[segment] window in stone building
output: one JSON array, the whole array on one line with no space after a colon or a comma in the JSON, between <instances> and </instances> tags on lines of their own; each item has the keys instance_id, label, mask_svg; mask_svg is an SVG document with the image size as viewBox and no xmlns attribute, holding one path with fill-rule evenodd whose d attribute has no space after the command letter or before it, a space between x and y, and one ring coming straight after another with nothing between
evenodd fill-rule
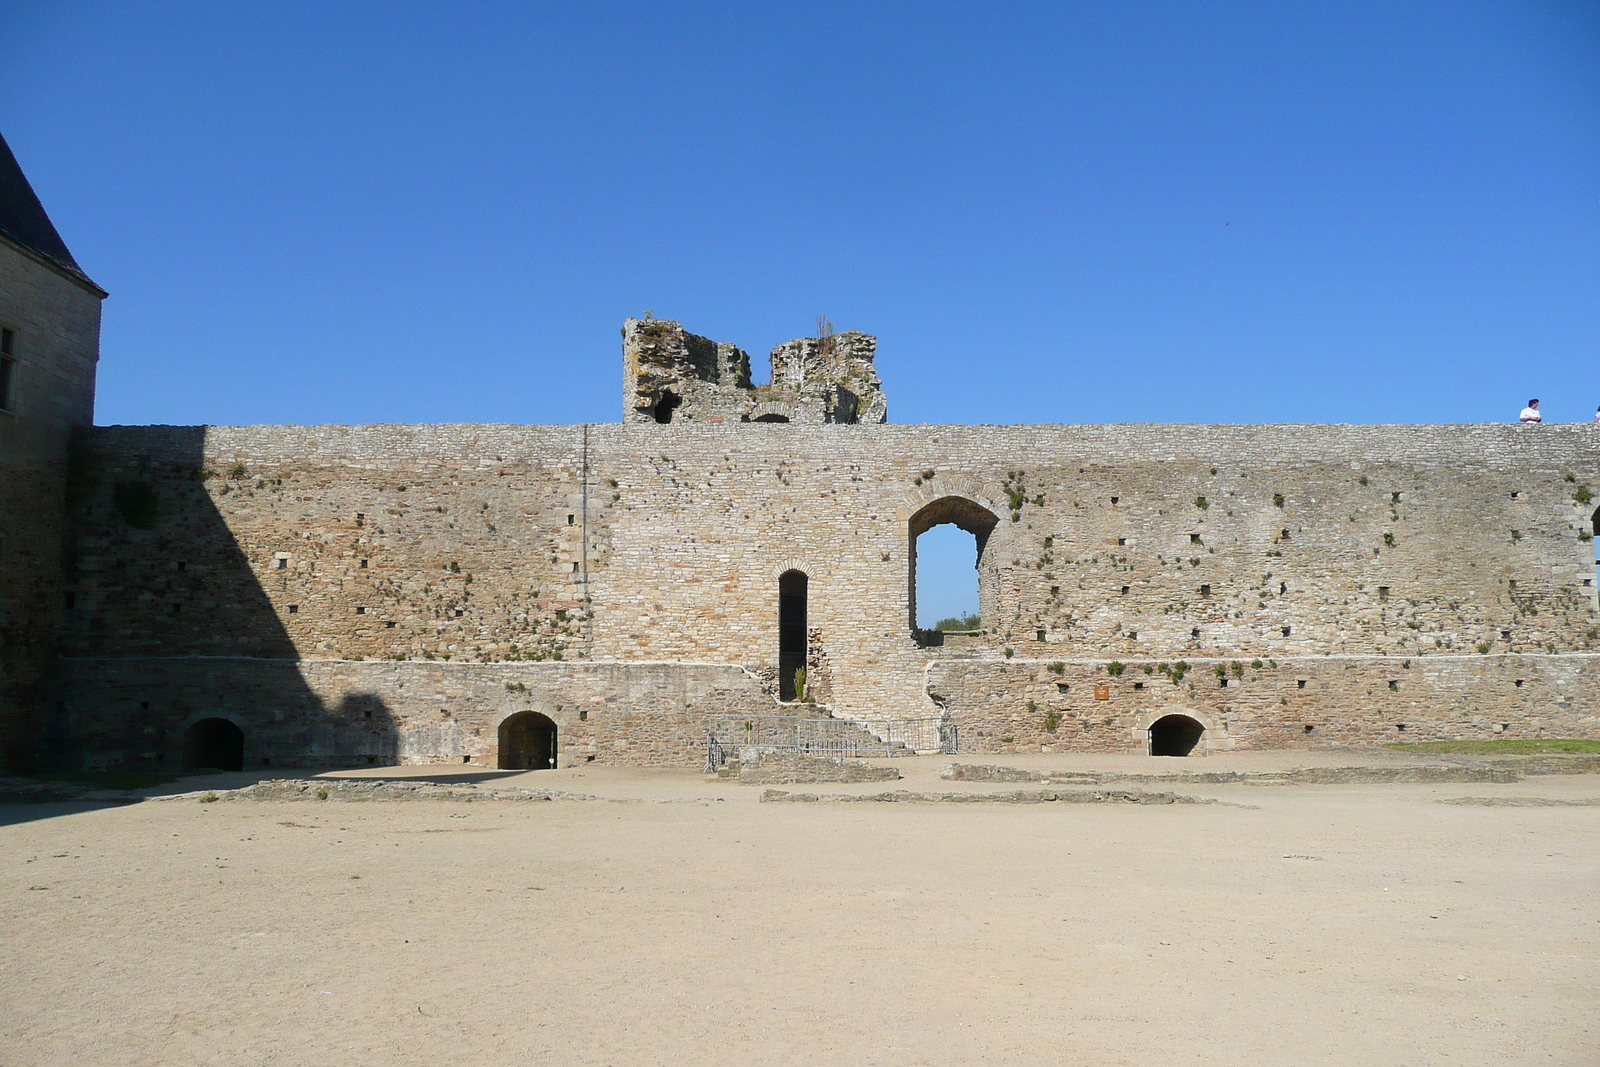
<instances>
[{"instance_id":1,"label":"window in stone building","mask_svg":"<svg viewBox=\"0 0 1600 1067\"><path fill-rule=\"evenodd\" d=\"M1125 585L1120 587L1120 595L1126 595L1130 593L1131 587Z\"/></svg>"},{"instance_id":2,"label":"window in stone building","mask_svg":"<svg viewBox=\"0 0 1600 1067\"><path fill-rule=\"evenodd\" d=\"M768 413L757 417L753 421L759 423L790 423L789 417L781 414L773 413Z\"/></svg>"},{"instance_id":3,"label":"window in stone building","mask_svg":"<svg viewBox=\"0 0 1600 1067\"><path fill-rule=\"evenodd\" d=\"M1200 595L1203 597L1209 597L1211 594L1211 586L1208 584L1203 584L1199 587Z\"/></svg>"},{"instance_id":4,"label":"window in stone building","mask_svg":"<svg viewBox=\"0 0 1600 1067\"><path fill-rule=\"evenodd\" d=\"M654 408L653 413L655 421L659 424L669 424L672 420L674 411L682 405L682 398L670 390L666 390Z\"/></svg>"},{"instance_id":5,"label":"window in stone building","mask_svg":"<svg viewBox=\"0 0 1600 1067\"><path fill-rule=\"evenodd\" d=\"M359 561L359 569L367 569L369 565L369 561L365 558L361 558Z\"/></svg>"},{"instance_id":6,"label":"window in stone building","mask_svg":"<svg viewBox=\"0 0 1600 1067\"><path fill-rule=\"evenodd\" d=\"M575 524L575 520L576 516L572 513L568 513L566 517L567 525L571 526Z\"/></svg>"},{"instance_id":7,"label":"window in stone building","mask_svg":"<svg viewBox=\"0 0 1600 1067\"><path fill-rule=\"evenodd\" d=\"M1197 533L1189 533L1190 543L1196 544L1201 543L1201 534Z\"/></svg>"},{"instance_id":8,"label":"window in stone building","mask_svg":"<svg viewBox=\"0 0 1600 1067\"><path fill-rule=\"evenodd\" d=\"M364 615L366 612L366 606L357 606L355 609L355 613L359 615Z\"/></svg>"},{"instance_id":9,"label":"window in stone building","mask_svg":"<svg viewBox=\"0 0 1600 1067\"><path fill-rule=\"evenodd\" d=\"M779 577L778 647L779 685L779 698L785 702L804 699L808 622L808 576L799 570L788 570Z\"/></svg>"},{"instance_id":10,"label":"window in stone building","mask_svg":"<svg viewBox=\"0 0 1600 1067\"><path fill-rule=\"evenodd\" d=\"M1290 636L1292 632L1292 628L1289 626L1285 626L1281 628L1282 636L1286 637Z\"/></svg>"},{"instance_id":11,"label":"window in stone building","mask_svg":"<svg viewBox=\"0 0 1600 1067\"><path fill-rule=\"evenodd\" d=\"M15 380L15 331L10 328L0 328L0 410L13 411L13 395Z\"/></svg>"},{"instance_id":12,"label":"window in stone building","mask_svg":"<svg viewBox=\"0 0 1600 1067\"><path fill-rule=\"evenodd\" d=\"M1041 642L1041 643L1046 641L1047 635L1046 630L1040 629L1036 631L1036 641Z\"/></svg>"},{"instance_id":13,"label":"window in stone building","mask_svg":"<svg viewBox=\"0 0 1600 1067\"><path fill-rule=\"evenodd\" d=\"M1385 600L1389 599L1391 591L1391 587L1387 586L1378 586L1378 595L1380 600Z\"/></svg>"},{"instance_id":14,"label":"window in stone building","mask_svg":"<svg viewBox=\"0 0 1600 1067\"><path fill-rule=\"evenodd\" d=\"M1116 496L1112 496L1110 499L1111 504L1114 506L1119 503L1120 497Z\"/></svg>"},{"instance_id":15,"label":"window in stone building","mask_svg":"<svg viewBox=\"0 0 1600 1067\"><path fill-rule=\"evenodd\" d=\"M1119 537L1117 540L1117 546L1126 546L1128 540L1124 537Z\"/></svg>"},{"instance_id":16,"label":"window in stone building","mask_svg":"<svg viewBox=\"0 0 1600 1067\"><path fill-rule=\"evenodd\" d=\"M1399 691L1399 684L1398 680L1391 680L1387 682L1389 690L1394 691Z\"/></svg>"},{"instance_id":17,"label":"window in stone building","mask_svg":"<svg viewBox=\"0 0 1600 1067\"><path fill-rule=\"evenodd\" d=\"M1301 679L1297 681L1297 689L1304 690L1307 686L1307 680Z\"/></svg>"},{"instance_id":18,"label":"window in stone building","mask_svg":"<svg viewBox=\"0 0 1600 1067\"><path fill-rule=\"evenodd\" d=\"M289 614L294 614L298 612L298 605L290 604L287 609Z\"/></svg>"},{"instance_id":19,"label":"window in stone building","mask_svg":"<svg viewBox=\"0 0 1600 1067\"><path fill-rule=\"evenodd\" d=\"M914 633L979 629L984 617L983 600L987 563L985 551L990 535L998 523L998 516L985 507L965 497L951 496L928 502L908 521L909 621ZM925 643L942 639L918 637ZM1059 586L1054 586L1052 594L1059 594Z\"/></svg>"},{"instance_id":20,"label":"window in stone building","mask_svg":"<svg viewBox=\"0 0 1600 1067\"><path fill-rule=\"evenodd\" d=\"M275 569L279 569L282 570L287 568L288 559L284 557L278 557L275 561Z\"/></svg>"},{"instance_id":21,"label":"window in stone building","mask_svg":"<svg viewBox=\"0 0 1600 1067\"><path fill-rule=\"evenodd\" d=\"M1281 528L1280 540L1286 541L1290 539L1290 528Z\"/></svg>"},{"instance_id":22,"label":"window in stone building","mask_svg":"<svg viewBox=\"0 0 1600 1067\"><path fill-rule=\"evenodd\" d=\"M1201 630L1197 627L1191 628L1191 638L1199 638L1201 635Z\"/></svg>"}]
</instances>

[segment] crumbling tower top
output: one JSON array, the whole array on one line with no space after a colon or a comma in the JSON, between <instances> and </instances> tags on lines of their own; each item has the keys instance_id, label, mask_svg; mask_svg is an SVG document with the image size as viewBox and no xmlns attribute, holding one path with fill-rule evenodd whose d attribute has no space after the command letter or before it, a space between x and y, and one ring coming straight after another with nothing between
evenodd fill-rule
<instances>
[{"instance_id":1,"label":"crumbling tower top","mask_svg":"<svg viewBox=\"0 0 1600 1067\"><path fill-rule=\"evenodd\" d=\"M665 423L674 421L836 423L885 423L887 403L874 365L876 338L856 331L792 340L775 347L770 354L772 373L769 385L752 386L749 355L735 346L689 333L676 321L628 318L623 327L624 387L624 421Z\"/></svg>"}]
</instances>

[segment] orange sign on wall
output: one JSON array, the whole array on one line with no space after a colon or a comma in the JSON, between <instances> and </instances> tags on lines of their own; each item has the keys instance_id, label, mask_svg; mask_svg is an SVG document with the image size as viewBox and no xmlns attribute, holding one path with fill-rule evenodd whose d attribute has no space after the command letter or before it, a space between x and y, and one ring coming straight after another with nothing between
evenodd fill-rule
<instances>
[{"instance_id":1,"label":"orange sign on wall","mask_svg":"<svg viewBox=\"0 0 1600 1067\"><path fill-rule=\"evenodd\" d=\"M1094 700L1109 700L1109 685L1103 684L1096 684L1094 687Z\"/></svg>"}]
</instances>

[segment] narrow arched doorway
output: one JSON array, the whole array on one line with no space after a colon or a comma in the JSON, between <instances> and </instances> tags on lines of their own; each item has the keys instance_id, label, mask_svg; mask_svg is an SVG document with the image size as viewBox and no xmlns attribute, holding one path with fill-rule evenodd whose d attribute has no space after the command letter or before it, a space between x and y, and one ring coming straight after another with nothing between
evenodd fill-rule
<instances>
[{"instance_id":1,"label":"narrow arched doorway","mask_svg":"<svg viewBox=\"0 0 1600 1067\"><path fill-rule=\"evenodd\" d=\"M184 736L183 768L189 771L200 770L239 771L243 770L244 750L244 735L239 726L224 718L214 717L197 721L188 728Z\"/></svg>"},{"instance_id":2,"label":"narrow arched doorway","mask_svg":"<svg viewBox=\"0 0 1600 1067\"><path fill-rule=\"evenodd\" d=\"M804 699L808 622L808 575L798 570L789 570L779 576L779 590L778 648L779 656L779 699L786 702Z\"/></svg>"},{"instance_id":3,"label":"narrow arched doorway","mask_svg":"<svg viewBox=\"0 0 1600 1067\"><path fill-rule=\"evenodd\" d=\"M554 769L557 765L557 726L550 718L537 712L527 711L510 716L499 725L499 755L498 766L502 769L525 770Z\"/></svg>"},{"instance_id":4,"label":"narrow arched doorway","mask_svg":"<svg viewBox=\"0 0 1600 1067\"><path fill-rule=\"evenodd\" d=\"M1151 756L1189 756L1200 742L1205 728L1199 721L1186 715L1172 714L1158 719L1149 729L1150 751Z\"/></svg>"}]
</instances>

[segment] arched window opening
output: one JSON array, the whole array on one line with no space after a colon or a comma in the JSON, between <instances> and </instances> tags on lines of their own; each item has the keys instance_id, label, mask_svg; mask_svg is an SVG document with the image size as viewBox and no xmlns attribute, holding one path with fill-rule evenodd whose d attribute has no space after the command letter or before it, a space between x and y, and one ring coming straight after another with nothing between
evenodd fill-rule
<instances>
[{"instance_id":1,"label":"arched window opening","mask_svg":"<svg viewBox=\"0 0 1600 1067\"><path fill-rule=\"evenodd\" d=\"M779 669L779 699L786 702L804 699L808 625L807 612L808 576L799 570L788 570L779 577L779 617L778 621Z\"/></svg>"},{"instance_id":2,"label":"arched window opening","mask_svg":"<svg viewBox=\"0 0 1600 1067\"><path fill-rule=\"evenodd\" d=\"M653 409L654 419L658 424L669 424L672 420L674 411L682 405L682 398L670 390L666 390Z\"/></svg>"},{"instance_id":3,"label":"arched window opening","mask_svg":"<svg viewBox=\"0 0 1600 1067\"><path fill-rule=\"evenodd\" d=\"M780 414L768 413L757 417L752 421L760 423L786 423L790 422L789 417Z\"/></svg>"},{"instance_id":4,"label":"arched window opening","mask_svg":"<svg viewBox=\"0 0 1600 1067\"><path fill-rule=\"evenodd\" d=\"M984 579L983 562L988 540L999 519L986 508L963 497L945 497L923 506L909 521L909 577L910 625L921 645L945 644L945 633L975 630L983 628Z\"/></svg>"},{"instance_id":5,"label":"arched window opening","mask_svg":"<svg viewBox=\"0 0 1600 1067\"><path fill-rule=\"evenodd\" d=\"M1199 743L1204 732L1204 726L1192 717L1178 714L1163 716L1153 724L1149 731L1151 756L1189 756Z\"/></svg>"},{"instance_id":6,"label":"arched window opening","mask_svg":"<svg viewBox=\"0 0 1600 1067\"><path fill-rule=\"evenodd\" d=\"M557 726L551 719L537 712L527 711L510 716L500 724L498 765L500 769L523 770L553 769L557 767Z\"/></svg>"},{"instance_id":7,"label":"arched window opening","mask_svg":"<svg viewBox=\"0 0 1600 1067\"><path fill-rule=\"evenodd\" d=\"M206 770L243 771L244 751L244 735L239 727L227 719L215 717L201 720L190 726L184 736L183 766L186 771Z\"/></svg>"}]
</instances>

